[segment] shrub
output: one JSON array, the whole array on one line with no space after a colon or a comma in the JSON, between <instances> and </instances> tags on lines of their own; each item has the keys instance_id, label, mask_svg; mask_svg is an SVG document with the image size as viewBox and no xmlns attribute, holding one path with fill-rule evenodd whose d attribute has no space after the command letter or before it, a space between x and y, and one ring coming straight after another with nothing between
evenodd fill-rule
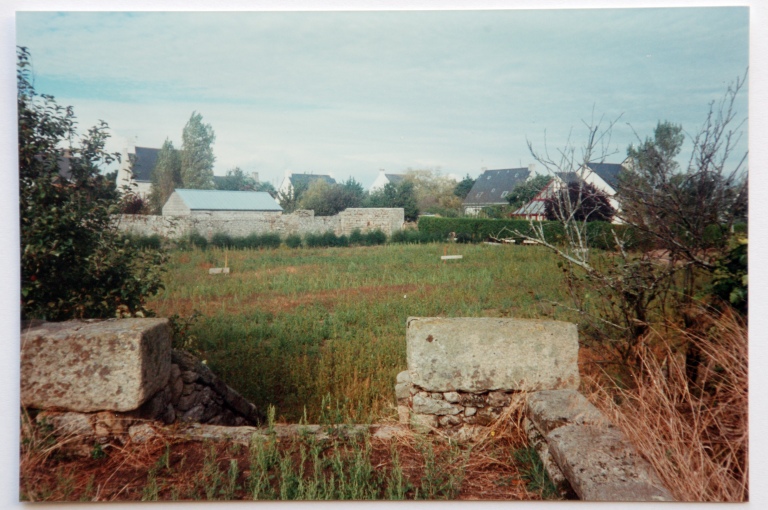
<instances>
[{"instance_id":1,"label":"shrub","mask_svg":"<svg viewBox=\"0 0 768 510\"><path fill-rule=\"evenodd\" d=\"M121 209L114 183L102 175L99 167L118 159L118 155L105 152L104 147L109 136L107 123L102 122L82 136L75 131L76 121L72 108L59 106L51 96L39 95L32 84L28 51L20 46L17 51L17 92L20 218L21 222L21 312L24 319L64 320L74 318L100 318L120 316L141 316L151 313L145 307L146 298L163 288L161 276L165 255L155 250L141 250L118 232L111 216Z\"/></svg>"},{"instance_id":2,"label":"shrub","mask_svg":"<svg viewBox=\"0 0 768 510\"><path fill-rule=\"evenodd\" d=\"M369 246L385 244L387 240L386 234L382 230L376 229L378 230L371 231L365 234L365 245Z\"/></svg>"},{"instance_id":3,"label":"shrub","mask_svg":"<svg viewBox=\"0 0 768 510\"><path fill-rule=\"evenodd\" d=\"M212 236L210 244L213 246L221 248L227 248L234 247L235 243L233 239L230 235L225 233L217 232Z\"/></svg>"},{"instance_id":4,"label":"shrub","mask_svg":"<svg viewBox=\"0 0 768 510\"><path fill-rule=\"evenodd\" d=\"M447 239L439 233L433 233L423 232L419 230L405 229L407 230L401 230L394 232L390 238L390 243L403 244L421 244L435 242L443 242Z\"/></svg>"},{"instance_id":5,"label":"shrub","mask_svg":"<svg viewBox=\"0 0 768 510\"><path fill-rule=\"evenodd\" d=\"M285 242L286 246L290 248L298 248L301 246L302 242L301 236L297 234L291 234L286 237Z\"/></svg>"},{"instance_id":6,"label":"shrub","mask_svg":"<svg viewBox=\"0 0 768 510\"><path fill-rule=\"evenodd\" d=\"M361 229L354 229L349 238L350 244L353 245L360 245L364 244L365 239L363 235L360 230Z\"/></svg>"},{"instance_id":7,"label":"shrub","mask_svg":"<svg viewBox=\"0 0 768 510\"><path fill-rule=\"evenodd\" d=\"M274 249L279 247L281 244L281 239L278 233L264 233L259 238L259 242L261 247Z\"/></svg>"},{"instance_id":8,"label":"shrub","mask_svg":"<svg viewBox=\"0 0 768 510\"><path fill-rule=\"evenodd\" d=\"M139 249L150 249L157 250L161 249L163 243L161 238L158 234L153 234L148 236L142 235L126 235L125 238L129 243Z\"/></svg>"}]
</instances>

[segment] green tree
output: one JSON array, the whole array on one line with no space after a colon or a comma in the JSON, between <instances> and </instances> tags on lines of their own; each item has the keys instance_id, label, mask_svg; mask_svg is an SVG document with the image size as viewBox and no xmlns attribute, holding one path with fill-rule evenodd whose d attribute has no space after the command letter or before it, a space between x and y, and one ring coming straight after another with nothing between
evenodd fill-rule
<instances>
[{"instance_id":1,"label":"green tree","mask_svg":"<svg viewBox=\"0 0 768 510\"><path fill-rule=\"evenodd\" d=\"M215 141L215 135L212 127L208 124L203 123L201 114L193 112L182 133L181 163L181 177L183 187L189 189L214 189L213 176L213 166L215 159L212 146Z\"/></svg>"},{"instance_id":2,"label":"green tree","mask_svg":"<svg viewBox=\"0 0 768 510\"><path fill-rule=\"evenodd\" d=\"M73 318L91 318L146 314L145 299L162 287L160 272L164 258L159 252L141 251L120 237L111 215L119 212L120 204L115 184L100 173L100 167L116 160L120 155L107 153L103 148L109 136L107 124L103 122L92 128L75 145L71 142L78 139L73 108L58 105L52 96L37 93L31 81L29 51L21 46L17 50L17 94L19 149L19 196L21 227L21 311L23 319L63 320ZM60 160L66 151L69 155L69 173L66 177L59 172Z\"/></svg>"},{"instance_id":3,"label":"green tree","mask_svg":"<svg viewBox=\"0 0 768 510\"><path fill-rule=\"evenodd\" d=\"M465 199L471 190L475 183L476 179L471 178L468 173L460 182L456 184L453 191L454 195L458 197L463 200Z\"/></svg>"},{"instance_id":4,"label":"green tree","mask_svg":"<svg viewBox=\"0 0 768 510\"><path fill-rule=\"evenodd\" d=\"M438 169L427 169L419 170L409 169L406 173L404 179L413 183L413 189L419 211L423 211L445 215L458 215L461 208L461 200L454 193L456 182L452 179L442 175Z\"/></svg>"},{"instance_id":5,"label":"green tree","mask_svg":"<svg viewBox=\"0 0 768 510\"><path fill-rule=\"evenodd\" d=\"M552 179L552 176L542 175L536 175L536 176L516 186L506 198L512 208L517 209L528 203L546 187Z\"/></svg>"},{"instance_id":6,"label":"green tree","mask_svg":"<svg viewBox=\"0 0 768 510\"><path fill-rule=\"evenodd\" d=\"M216 184L216 189L220 190L237 191L255 191L257 183L253 177L244 173L239 167L235 167L235 168L228 170L226 176L218 181Z\"/></svg>"},{"instance_id":7,"label":"green tree","mask_svg":"<svg viewBox=\"0 0 768 510\"><path fill-rule=\"evenodd\" d=\"M303 193L299 202L299 208L304 209L313 210L316 216L330 216L335 215L348 208L360 207L365 196L365 191L360 183L353 178L349 178L346 182L331 184L323 180L317 180L310 185L306 192Z\"/></svg>"},{"instance_id":8,"label":"green tree","mask_svg":"<svg viewBox=\"0 0 768 510\"><path fill-rule=\"evenodd\" d=\"M150 193L148 198L150 208L154 214L161 214L162 208L175 189L182 187L181 168L181 160L179 152L174 147L171 141L166 139L158 154L157 160L152 173Z\"/></svg>"},{"instance_id":9,"label":"green tree","mask_svg":"<svg viewBox=\"0 0 768 510\"><path fill-rule=\"evenodd\" d=\"M366 207L403 208L406 221L417 221L419 212L413 181L403 179L399 184L390 183L386 184L383 188L374 192L369 195L368 199L364 202Z\"/></svg>"}]
</instances>

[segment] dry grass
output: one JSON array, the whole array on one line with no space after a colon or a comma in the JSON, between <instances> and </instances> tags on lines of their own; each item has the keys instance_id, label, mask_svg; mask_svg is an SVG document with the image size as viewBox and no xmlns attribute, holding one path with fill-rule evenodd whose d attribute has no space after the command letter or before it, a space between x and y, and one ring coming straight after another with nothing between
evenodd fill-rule
<instances>
[{"instance_id":1,"label":"dry grass","mask_svg":"<svg viewBox=\"0 0 768 510\"><path fill-rule=\"evenodd\" d=\"M679 501L743 502L748 500L748 355L747 326L741 318L729 311L718 315L710 312L703 314L704 323L700 333L676 331L683 339L697 344L702 351L702 362L696 384L688 387L684 359L668 350L660 357L647 349L641 353L642 373L634 375L634 386L626 391L592 377L586 379L591 398L612 420L651 463Z\"/></svg>"}]
</instances>

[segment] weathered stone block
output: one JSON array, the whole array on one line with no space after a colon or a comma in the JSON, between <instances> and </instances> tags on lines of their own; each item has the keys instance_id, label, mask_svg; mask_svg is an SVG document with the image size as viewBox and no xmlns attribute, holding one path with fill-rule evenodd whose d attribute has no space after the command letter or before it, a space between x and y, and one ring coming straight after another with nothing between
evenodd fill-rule
<instances>
[{"instance_id":1,"label":"weathered stone block","mask_svg":"<svg viewBox=\"0 0 768 510\"><path fill-rule=\"evenodd\" d=\"M438 400L418 394L413 397L413 408L414 412L419 414L442 415L454 415L460 413L460 408L447 402L444 400Z\"/></svg>"},{"instance_id":2,"label":"weathered stone block","mask_svg":"<svg viewBox=\"0 0 768 510\"><path fill-rule=\"evenodd\" d=\"M612 427L588 425L567 425L555 429L546 436L550 453L581 500L590 501L675 501L672 496L662 483L650 464L639 456L631 445L625 442L620 432Z\"/></svg>"},{"instance_id":3,"label":"weathered stone block","mask_svg":"<svg viewBox=\"0 0 768 510\"><path fill-rule=\"evenodd\" d=\"M407 360L413 384L427 391L458 391L475 392L489 390L517 390L534 391L547 389L578 388L579 378L577 365L578 349L577 325L560 321L484 318L410 318L407 322Z\"/></svg>"},{"instance_id":4,"label":"weathered stone block","mask_svg":"<svg viewBox=\"0 0 768 510\"><path fill-rule=\"evenodd\" d=\"M580 393L574 390L552 390L548 391L541 391L530 394L527 399L528 415L530 419L543 436L558 427L569 424L576 424L609 425L609 423L599 410Z\"/></svg>"},{"instance_id":5,"label":"weathered stone block","mask_svg":"<svg viewBox=\"0 0 768 510\"><path fill-rule=\"evenodd\" d=\"M408 399L411 395L411 383L399 383L395 385L395 391L397 400Z\"/></svg>"},{"instance_id":6,"label":"weathered stone block","mask_svg":"<svg viewBox=\"0 0 768 510\"><path fill-rule=\"evenodd\" d=\"M22 331L21 340L21 398L23 406L41 409L55 409L88 412L107 410L124 412L136 409L165 385L169 377L171 358L170 328L166 319L120 319L101 321L71 321L56 323L43 323Z\"/></svg>"}]
</instances>

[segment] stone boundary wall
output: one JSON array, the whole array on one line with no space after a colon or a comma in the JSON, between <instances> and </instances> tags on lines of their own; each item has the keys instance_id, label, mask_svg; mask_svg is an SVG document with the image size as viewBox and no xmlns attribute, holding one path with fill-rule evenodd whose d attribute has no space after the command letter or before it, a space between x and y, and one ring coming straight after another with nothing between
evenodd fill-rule
<instances>
[{"instance_id":1,"label":"stone boundary wall","mask_svg":"<svg viewBox=\"0 0 768 510\"><path fill-rule=\"evenodd\" d=\"M331 230L337 235L349 235L357 228L363 233L379 229L389 236L396 231L402 229L404 224L404 210L400 208L349 208L334 216L315 216L312 210L299 210L287 215L280 212L212 213L196 212L188 216L126 215L115 216L116 227L123 232L147 236L155 234L172 239L178 238L195 231L210 239L216 233L220 232L235 236L245 236L252 234L277 233L283 237L293 234L305 235L309 233L323 233Z\"/></svg>"}]
</instances>

